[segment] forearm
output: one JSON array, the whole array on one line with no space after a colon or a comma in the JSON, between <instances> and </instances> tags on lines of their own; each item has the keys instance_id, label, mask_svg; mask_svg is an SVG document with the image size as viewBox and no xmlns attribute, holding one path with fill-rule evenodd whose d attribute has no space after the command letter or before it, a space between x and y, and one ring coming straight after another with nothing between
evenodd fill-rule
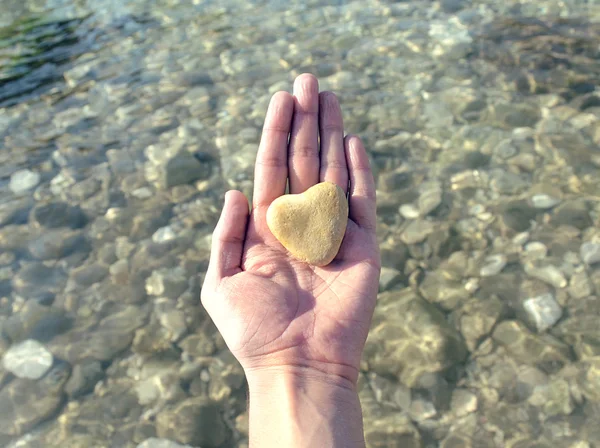
<instances>
[{"instance_id":1,"label":"forearm","mask_svg":"<svg viewBox=\"0 0 600 448\"><path fill-rule=\"evenodd\" d=\"M355 386L347 380L333 378L321 372L309 372L301 368L280 368L267 371L248 373L249 395L249 432L251 448L290 447L330 447L361 448L365 446L360 404Z\"/></svg>"}]
</instances>

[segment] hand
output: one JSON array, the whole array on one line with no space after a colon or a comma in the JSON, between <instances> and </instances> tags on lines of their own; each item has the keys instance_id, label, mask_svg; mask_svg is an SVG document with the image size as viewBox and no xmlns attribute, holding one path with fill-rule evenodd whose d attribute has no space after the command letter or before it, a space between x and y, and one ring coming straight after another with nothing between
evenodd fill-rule
<instances>
[{"instance_id":1,"label":"hand","mask_svg":"<svg viewBox=\"0 0 600 448\"><path fill-rule=\"evenodd\" d=\"M213 235L211 258L202 291L202 302L234 355L247 373L273 369L291 369L324 376L355 389L361 356L376 300L380 263L375 231L376 220L375 187L367 155L359 137L344 137L341 110L337 99L331 91L319 94L317 79L310 75L300 75L294 83L294 97L286 92L278 92L272 97L267 113L256 161L252 210L250 214L247 199L240 191L228 191L222 213ZM288 178L290 193L297 194L322 181L334 182L349 193L349 218L346 233L337 257L328 266L316 267L293 259L271 233L266 223L266 212L272 201L285 193Z\"/></svg>"}]
</instances>

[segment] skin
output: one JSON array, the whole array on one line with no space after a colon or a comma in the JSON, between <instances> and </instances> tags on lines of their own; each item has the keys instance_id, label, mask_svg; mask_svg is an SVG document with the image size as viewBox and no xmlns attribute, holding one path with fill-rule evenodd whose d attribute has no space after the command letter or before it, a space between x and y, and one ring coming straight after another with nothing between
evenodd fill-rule
<instances>
[{"instance_id":1,"label":"skin","mask_svg":"<svg viewBox=\"0 0 600 448\"><path fill-rule=\"evenodd\" d=\"M256 159L253 199L251 212L245 195L238 191L227 191L221 216L213 235L211 258L202 291L202 302L234 355L245 370L249 388L250 445L258 447L278 446L364 446L361 411L357 391L359 365L377 297L380 260L375 231L376 220L375 185L364 146L357 136L344 136L341 110L337 99L332 92L319 92L317 78L304 73L294 81L293 94L278 92L271 98ZM345 236L338 254L331 264L317 267L293 259L271 233L266 224L267 209L273 200L284 194L288 180L290 193L301 193L319 182L328 181L336 183L348 194L349 218Z\"/></svg>"}]
</instances>

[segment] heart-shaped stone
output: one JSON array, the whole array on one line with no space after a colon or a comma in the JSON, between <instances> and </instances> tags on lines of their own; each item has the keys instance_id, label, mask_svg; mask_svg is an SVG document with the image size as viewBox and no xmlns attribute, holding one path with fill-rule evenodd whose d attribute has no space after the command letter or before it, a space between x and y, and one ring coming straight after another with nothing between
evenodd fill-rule
<instances>
[{"instance_id":1,"label":"heart-shaped stone","mask_svg":"<svg viewBox=\"0 0 600 448\"><path fill-rule=\"evenodd\" d=\"M337 254L345 233L348 216L348 204L343 190L334 183L324 182L315 185L301 194L291 194L282 196L273 201L267 210L267 224L272 233L295 258L316 266L324 266L330 263Z\"/></svg>"}]
</instances>

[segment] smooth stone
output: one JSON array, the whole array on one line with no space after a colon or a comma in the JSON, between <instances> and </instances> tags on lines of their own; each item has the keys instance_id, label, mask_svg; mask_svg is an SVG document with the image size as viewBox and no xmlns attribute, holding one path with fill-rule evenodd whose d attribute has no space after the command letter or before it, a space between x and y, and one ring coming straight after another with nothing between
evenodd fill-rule
<instances>
[{"instance_id":1,"label":"smooth stone","mask_svg":"<svg viewBox=\"0 0 600 448\"><path fill-rule=\"evenodd\" d=\"M84 226L86 222L86 217L80 208L76 206L72 206L63 202L55 202L36 206L31 213L30 221L36 226L46 228L58 228L63 227L76 228L80 228Z\"/></svg>"},{"instance_id":2,"label":"smooth stone","mask_svg":"<svg viewBox=\"0 0 600 448\"><path fill-rule=\"evenodd\" d=\"M169 241L175 239L177 235L171 226L166 226L158 229L152 236L152 240L157 243L161 243Z\"/></svg>"},{"instance_id":3,"label":"smooth stone","mask_svg":"<svg viewBox=\"0 0 600 448\"><path fill-rule=\"evenodd\" d=\"M160 412L156 418L156 430L159 437L173 439L178 442L195 446L210 447L219 447L226 439L226 427L221 416L221 410L216 402L202 397L186 399L181 402L174 408Z\"/></svg>"},{"instance_id":4,"label":"smooth stone","mask_svg":"<svg viewBox=\"0 0 600 448\"><path fill-rule=\"evenodd\" d=\"M396 269L387 267L382 267L379 279L379 291L382 292L392 288L398 284L401 280L401 272Z\"/></svg>"},{"instance_id":5,"label":"smooth stone","mask_svg":"<svg viewBox=\"0 0 600 448\"><path fill-rule=\"evenodd\" d=\"M600 262L600 243L586 242L581 245L580 249L580 253L581 257L585 264L590 265L595 264Z\"/></svg>"},{"instance_id":6,"label":"smooth stone","mask_svg":"<svg viewBox=\"0 0 600 448\"><path fill-rule=\"evenodd\" d=\"M41 178L40 174L26 169L24 170L20 170L13 173L10 178L9 189L15 194L21 194L26 192L36 187L39 183Z\"/></svg>"},{"instance_id":7,"label":"smooth stone","mask_svg":"<svg viewBox=\"0 0 600 448\"><path fill-rule=\"evenodd\" d=\"M17 436L24 434L45 420L54 415L64 401L64 386L69 377L71 369L69 363L62 361L56 361L52 367L43 377L38 380L19 378L13 380L0 390L0 440L2 440L2 435Z\"/></svg>"},{"instance_id":8,"label":"smooth stone","mask_svg":"<svg viewBox=\"0 0 600 448\"><path fill-rule=\"evenodd\" d=\"M540 260L545 258L548 252L547 246L540 242L534 241L526 244L524 248L524 256L529 260Z\"/></svg>"},{"instance_id":9,"label":"smooth stone","mask_svg":"<svg viewBox=\"0 0 600 448\"><path fill-rule=\"evenodd\" d=\"M562 316L562 309L551 293L547 293L534 297L532 297L524 301L523 306L525 310L535 325L538 332L543 332L554 325Z\"/></svg>"},{"instance_id":10,"label":"smooth stone","mask_svg":"<svg viewBox=\"0 0 600 448\"><path fill-rule=\"evenodd\" d=\"M561 200L546 194L537 194L530 197L530 202L533 207L539 209L548 209L553 207L559 204Z\"/></svg>"},{"instance_id":11,"label":"smooth stone","mask_svg":"<svg viewBox=\"0 0 600 448\"><path fill-rule=\"evenodd\" d=\"M41 378L52 366L53 362L53 356L44 346L35 340L29 339L14 345L4 354L3 361L4 368L20 378L37 379Z\"/></svg>"},{"instance_id":12,"label":"smooth stone","mask_svg":"<svg viewBox=\"0 0 600 448\"><path fill-rule=\"evenodd\" d=\"M404 204L399 207L399 212L404 218L409 219L417 219L420 215L420 213L419 209L412 204Z\"/></svg>"},{"instance_id":13,"label":"smooth stone","mask_svg":"<svg viewBox=\"0 0 600 448\"><path fill-rule=\"evenodd\" d=\"M498 275L507 264L507 259L505 255L501 254L497 254L495 255L491 255L485 258L483 266L480 269L480 275L483 277Z\"/></svg>"},{"instance_id":14,"label":"smooth stone","mask_svg":"<svg viewBox=\"0 0 600 448\"><path fill-rule=\"evenodd\" d=\"M71 376L65 385L65 391L71 399L76 398L88 393L92 392L95 386L104 376L104 372L99 361L93 360L84 360L81 364L77 364L73 367Z\"/></svg>"},{"instance_id":15,"label":"smooth stone","mask_svg":"<svg viewBox=\"0 0 600 448\"><path fill-rule=\"evenodd\" d=\"M534 263L524 263L524 272L531 277L535 278L553 286L556 288L563 288L567 285L567 281L562 272L556 267L551 265L539 266Z\"/></svg>"},{"instance_id":16,"label":"smooth stone","mask_svg":"<svg viewBox=\"0 0 600 448\"><path fill-rule=\"evenodd\" d=\"M330 263L337 254L345 233L348 214L348 206L345 195L341 188L334 183L322 182L310 188L302 194L281 196L271 203L267 212L267 224L272 233L295 258L316 266L324 266Z\"/></svg>"},{"instance_id":17,"label":"smooth stone","mask_svg":"<svg viewBox=\"0 0 600 448\"><path fill-rule=\"evenodd\" d=\"M402 241L407 244L416 244L424 241L430 234L434 232L436 226L432 222L425 220L415 220L408 225L404 230L401 236Z\"/></svg>"},{"instance_id":18,"label":"smooth stone","mask_svg":"<svg viewBox=\"0 0 600 448\"><path fill-rule=\"evenodd\" d=\"M421 216L425 216L433 211L441 204L442 200L442 190L438 185L432 188L423 192L418 199L418 203L419 209Z\"/></svg>"},{"instance_id":19,"label":"smooth stone","mask_svg":"<svg viewBox=\"0 0 600 448\"><path fill-rule=\"evenodd\" d=\"M138 444L136 448L193 448L189 445L183 445L179 443L166 439L156 438L152 437L147 439L144 441Z\"/></svg>"}]
</instances>

